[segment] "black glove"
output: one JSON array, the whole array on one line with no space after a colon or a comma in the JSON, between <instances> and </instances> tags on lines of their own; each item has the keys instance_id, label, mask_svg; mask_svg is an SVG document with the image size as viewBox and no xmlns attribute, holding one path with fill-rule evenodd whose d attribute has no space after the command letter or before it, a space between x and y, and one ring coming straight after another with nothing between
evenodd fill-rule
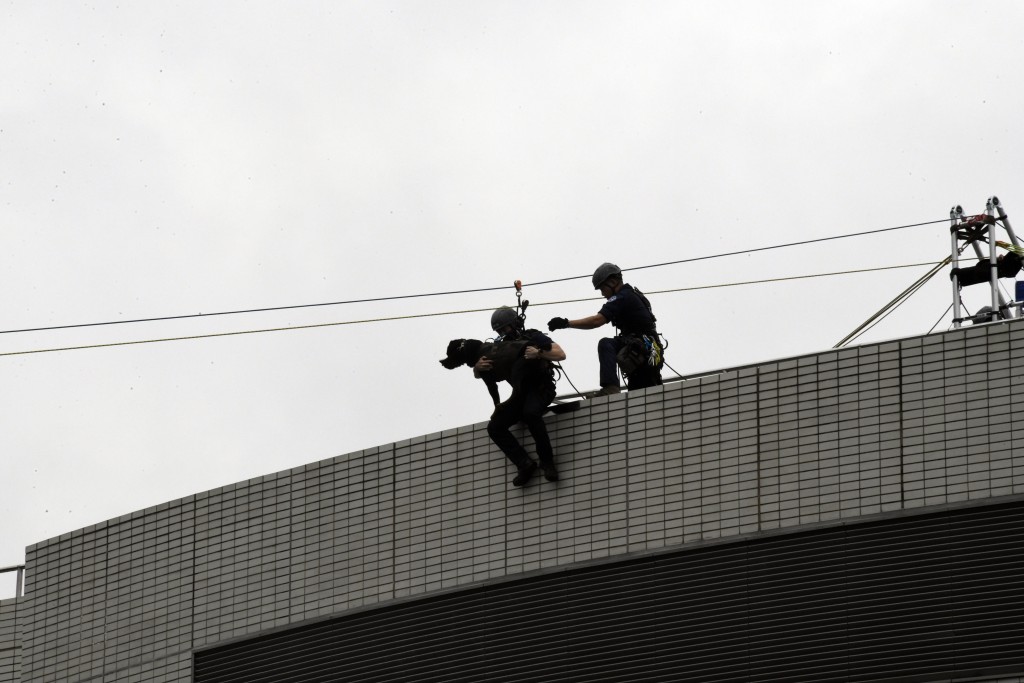
<instances>
[{"instance_id":1,"label":"black glove","mask_svg":"<svg viewBox=\"0 0 1024 683\"><path fill-rule=\"evenodd\" d=\"M556 317L551 319L548 323L549 331L553 331L563 329L567 329L569 326L569 322L567 318L561 317Z\"/></svg>"}]
</instances>

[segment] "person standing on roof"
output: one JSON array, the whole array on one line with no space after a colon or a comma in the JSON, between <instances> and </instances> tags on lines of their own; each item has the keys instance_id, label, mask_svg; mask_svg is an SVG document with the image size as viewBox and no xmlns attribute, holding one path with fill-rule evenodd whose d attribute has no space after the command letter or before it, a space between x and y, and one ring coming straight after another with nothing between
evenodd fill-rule
<instances>
[{"instance_id":1,"label":"person standing on roof","mask_svg":"<svg viewBox=\"0 0 1024 683\"><path fill-rule=\"evenodd\" d=\"M580 329L594 329L610 322L620 331L616 337L600 339L598 345L601 390L595 395L602 396L620 393L621 389L616 367L621 368L629 390L644 388L662 384L663 348L656 327L656 320L650 302L639 290L624 282L620 268L614 264L605 262L597 268L592 279L593 285L607 300L598 313L588 317L572 320L561 317L552 318L547 325L551 331L569 328Z\"/></svg>"},{"instance_id":2,"label":"person standing on roof","mask_svg":"<svg viewBox=\"0 0 1024 683\"><path fill-rule=\"evenodd\" d=\"M493 312L491 319L492 330L499 335L494 342L499 345L525 341L526 345L522 352L523 363L517 365L508 381L513 387L512 395L504 402L499 402L497 383L487 376L493 365L492 360L483 355L473 367L474 376L484 380L495 406L487 428L490 438L517 468L518 472L512 483L516 486L523 486L534 476L538 466L509 429L520 421L524 421L535 442L540 467L547 481L557 481L559 477L549 436L542 416L556 394L551 364L565 359L566 355L559 345L542 332L534 329L524 329L523 321L514 309L502 306Z\"/></svg>"}]
</instances>

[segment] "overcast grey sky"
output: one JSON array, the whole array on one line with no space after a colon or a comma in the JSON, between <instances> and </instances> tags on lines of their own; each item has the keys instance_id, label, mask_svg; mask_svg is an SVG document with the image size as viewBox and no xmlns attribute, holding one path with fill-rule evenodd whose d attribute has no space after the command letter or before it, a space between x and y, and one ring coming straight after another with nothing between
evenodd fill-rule
<instances>
[{"instance_id":1,"label":"overcast grey sky","mask_svg":"<svg viewBox=\"0 0 1024 683\"><path fill-rule=\"evenodd\" d=\"M0 330L327 302L525 283L534 327L556 315L580 317L597 311L599 300L541 307L540 303L595 296L587 278L532 288L530 282L588 274L603 260L618 262L629 281L649 291L941 260L949 251L947 226L940 224L801 247L629 272L638 266L946 218L955 203L976 214L995 193L1012 217L1023 204L1024 5L1019 2L596 2L67 2L14 0L0 4ZM0 567L23 562L25 546L112 517L214 487L376 445L487 419L490 407L483 384L437 364L450 337L488 337L488 312L64 352L0 356ZM651 296L673 367L684 374L828 349L922 274L922 268ZM0 336L0 353L476 309L516 302L508 291ZM925 334L951 302L944 272L862 341ZM568 375L579 388L595 389L598 332L558 332ZM969 291L969 308L986 303Z\"/></svg>"}]
</instances>

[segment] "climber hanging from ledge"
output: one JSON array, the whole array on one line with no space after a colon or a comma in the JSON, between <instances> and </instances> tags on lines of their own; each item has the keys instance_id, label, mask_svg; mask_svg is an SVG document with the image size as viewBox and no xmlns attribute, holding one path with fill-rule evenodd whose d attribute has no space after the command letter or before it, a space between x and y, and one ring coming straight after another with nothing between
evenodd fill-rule
<instances>
[{"instance_id":1,"label":"climber hanging from ledge","mask_svg":"<svg viewBox=\"0 0 1024 683\"><path fill-rule=\"evenodd\" d=\"M553 451L543 418L544 413L556 394L551 363L566 359L566 355L560 346L539 330L525 329L524 316L507 306L494 310L491 319L492 330L499 335L491 344L473 339L455 339L448 344L446 357L439 362L446 368L454 369L463 365L473 368L475 377L484 380L495 407L487 427L490 438L517 468L517 473L512 482L514 486L523 486L534 476L538 466L509 429L519 421L525 422L535 442L540 467L547 481L557 481L559 477L554 461ZM505 380L512 386L512 395L501 403L497 383Z\"/></svg>"}]
</instances>

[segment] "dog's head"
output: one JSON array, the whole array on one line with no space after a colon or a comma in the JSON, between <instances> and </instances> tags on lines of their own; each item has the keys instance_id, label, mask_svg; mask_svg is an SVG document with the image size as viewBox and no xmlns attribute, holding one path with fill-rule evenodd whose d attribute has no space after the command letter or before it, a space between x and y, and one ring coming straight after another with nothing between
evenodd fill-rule
<instances>
[{"instance_id":1,"label":"dog's head","mask_svg":"<svg viewBox=\"0 0 1024 683\"><path fill-rule=\"evenodd\" d=\"M479 358L479 351L482 344L479 340L467 339L456 339L451 341L448 345L445 358L439 361L444 368L451 369L455 369L462 365L473 366Z\"/></svg>"}]
</instances>

